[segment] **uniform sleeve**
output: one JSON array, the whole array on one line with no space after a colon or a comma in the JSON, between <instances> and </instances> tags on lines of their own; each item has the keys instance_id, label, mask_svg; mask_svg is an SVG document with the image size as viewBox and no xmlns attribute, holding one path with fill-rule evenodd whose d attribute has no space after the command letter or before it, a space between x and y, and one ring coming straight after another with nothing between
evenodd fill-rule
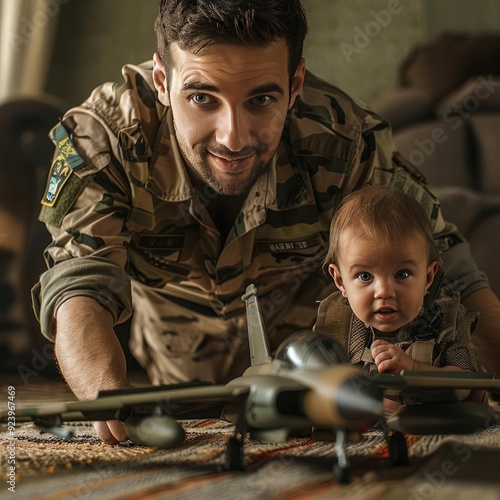
<instances>
[{"instance_id":1,"label":"uniform sleeve","mask_svg":"<svg viewBox=\"0 0 500 500\"><path fill-rule=\"evenodd\" d=\"M472 341L471 335L477 323L478 313L474 312L467 312L465 308L460 305L458 309L456 320L455 335L454 341L445 342L445 347L442 354L440 366L456 366L465 370L478 371L477 355L477 351Z\"/></svg>"},{"instance_id":2,"label":"uniform sleeve","mask_svg":"<svg viewBox=\"0 0 500 500\"><path fill-rule=\"evenodd\" d=\"M130 239L125 223L130 211L130 198L127 180L112 147L112 140L103 126L89 114L83 112L68 117L50 133L57 147L43 199L39 219L44 222L53 239L52 243L46 248L44 256L48 268L32 291L33 305L43 333L49 339L53 339L55 315L60 304L73 296L87 296L95 299L110 310L116 323L125 321L131 313L130 281L124 269L127 261L127 245Z\"/></svg>"},{"instance_id":3,"label":"uniform sleeve","mask_svg":"<svg viewBox=\"0 0 500 500\"><path fill-rule=\"evenodd\" d=\"M365 120L357 152L357 160L350 181L353 185L347 187L349 191L367 184L380 184L389 185L410 195L420 202L428 214L433 228L436 242L442 254L446 276L443 282L444 290L450 294L458 292L462 300L474 291L490 286L486 274L479 270L472 256L469 244L454 225L444 220L441 211L438 199L429 189L424 175L398 152L395 148L390 127L376 115L369 114Z\"/></svg>"}]
</instances>

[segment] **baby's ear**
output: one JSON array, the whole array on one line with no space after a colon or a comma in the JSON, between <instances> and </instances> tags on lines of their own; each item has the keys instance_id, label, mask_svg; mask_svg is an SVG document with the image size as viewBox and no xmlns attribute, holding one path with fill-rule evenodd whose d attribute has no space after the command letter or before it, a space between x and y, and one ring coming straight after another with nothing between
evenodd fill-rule
<instances>
[{"instance_id":1,"label":"baby's ear","mask_svg":"<svg viewBox=\"0 0 500 500\"><path fill-rule=\"evenodd\" d=\"M426 288L426 292L427 292L433 281L439 269L439 265L437 261L435 261L430 264L429 264L427 272Z\"/></svg>"},{"instance_id":2,"label":"baby's ear","mask_svg":"<svg viewBox=\"0 0 500 500\"><path fill-rule=\"evenodd\" d=\"M338 268L336 264L330 264L328 267L329 274L331 275L338 289L344 293L346 291L345 290L339 268Z\"/></svg>"}]
</instances>

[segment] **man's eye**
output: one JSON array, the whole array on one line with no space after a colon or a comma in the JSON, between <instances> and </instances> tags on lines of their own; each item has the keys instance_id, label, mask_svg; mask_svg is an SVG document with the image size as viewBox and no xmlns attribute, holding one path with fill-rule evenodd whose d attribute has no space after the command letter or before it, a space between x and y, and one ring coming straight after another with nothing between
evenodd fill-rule
<instances>
[{"instance_id":1,"label":"man's eye","mask_svg":"<svg viewBox=\"0 0 500 500\"><path fill-rule=\"evenodd\" d=\"M253 103L259 106L268 106L273 103L274 99L269 96L263 95L261 96L257 96L252 99Z\"/></svg>"},{"instance_id":2,"label":"man's eye","mask_svg":"<svg viewBox=\"0 0 500 500\"><path fill-rule=\"evenodd\" d=\"M364 282L368 282L372 280L373 278L373 277L370 273L366 272L361 272L363 273L359 273L357 277L360 281Z\"/></svg>"},{"instance_id":3,"label":"man's eye","mask_svg":"<svg viewBox=\"0 0 500 500\"><path fill-rule=\"evenodd\" d=\"M403 270L396 272L395 277L395 278L399 280L403 280L409 278L411 275L409 271L405 270Z\"/></svg>"},{"instance_id":4,"label":"man's eye","mask_svg":"<svg viewBox=\"0 0 500 500\"><path fill-rule=\"evenodd\" d=\"M192 101L197 104L206 104L210 102L212 102L212 98L209 95L205 94L193 94L195 95L191 96Z\"/></svg>"}]
</instances>

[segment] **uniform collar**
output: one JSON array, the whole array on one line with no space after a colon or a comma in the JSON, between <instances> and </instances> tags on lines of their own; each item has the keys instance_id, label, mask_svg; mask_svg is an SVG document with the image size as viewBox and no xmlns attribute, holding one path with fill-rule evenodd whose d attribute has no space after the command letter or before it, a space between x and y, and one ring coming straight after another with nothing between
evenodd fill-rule
<instances>
[{"instance_id":1,"label":"uniform collar","mask_svg":"<svg viewBox=\"0 0 500 500\"><path fill-rule=\"evenodd\" d=\"M150 175L145 187L157 197L166 201L177 202L186 201L193 198L194 189L187 173L183 160L175 135L171 108L167 108L157 135L156 141L150 166Z\"/></svg>"}]
</instances>

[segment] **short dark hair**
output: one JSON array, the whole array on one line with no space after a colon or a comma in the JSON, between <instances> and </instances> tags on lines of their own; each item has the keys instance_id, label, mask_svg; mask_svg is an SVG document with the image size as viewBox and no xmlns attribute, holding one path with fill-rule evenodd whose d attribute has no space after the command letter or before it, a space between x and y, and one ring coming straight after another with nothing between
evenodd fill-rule
<instances>
[{"instance_id":1,"label":"short dark hair","mask_svg":"<svg viewBox=\"0 0 500 500\"><path fill-rule=\"evenodd\" d=\"M161 0L158 15L155 22L155 30L157 41L157 50L168 72L172 63L169 46L176 42L181 50L187 50L195 54L216 43L255 46L264 46L284 38L287 44L289 53L288 67L291 82L302 55L304 42L307 32L307 22L305 12L299 0Z\"/></svg>"}]
</instances>

